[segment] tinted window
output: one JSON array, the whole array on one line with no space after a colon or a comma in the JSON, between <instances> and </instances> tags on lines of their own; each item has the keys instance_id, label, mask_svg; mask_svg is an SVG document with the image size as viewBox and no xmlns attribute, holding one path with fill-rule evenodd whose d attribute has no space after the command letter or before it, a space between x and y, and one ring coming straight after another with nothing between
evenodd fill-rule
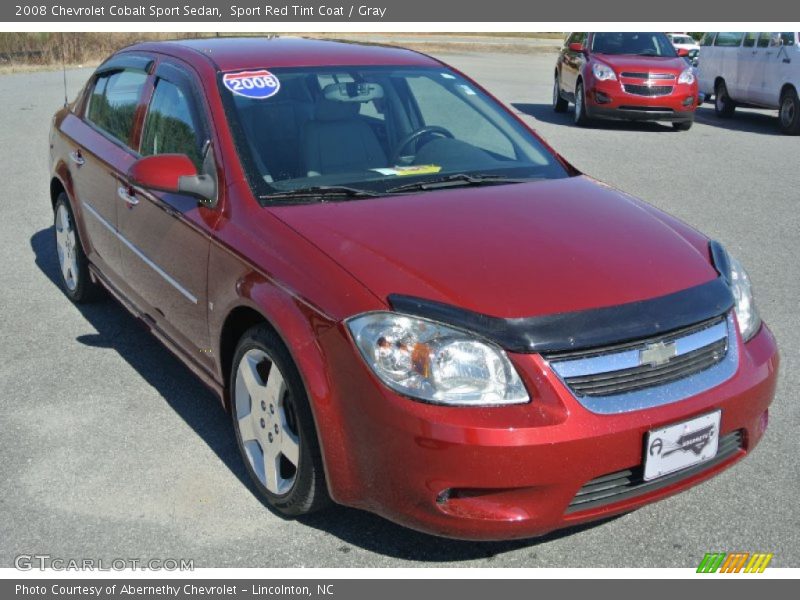
<instances>
[{"instance_id":1,"label":"tinted window","mask_svg":"<svg viewBox=\"0 0 800 600\"><path fill-rule=\"evenodd\" d=\"M757 45L760 48L764 48L769 47L771 34L766 32L763 32L759 34Z\"/></svg>"},{"instance_id":2,"label":"tinted window","mask_svg":"<svg viewBox=\"0 0 800 600\"><path fill-rule=\"evenodd\" d=\"M613 55L627 54L632 55L676 57L676 50L664 33L614 32L593 33L592 52Z\"/></svg>"},{"instance_id":3,"label":"tinted window","mask_svg":"<svg viewBox=\"0 0 800 600\"><path fill-rule=\"evenodd\" d=\"M459 97L432 77L420 76L406 79L415 98L425 125L443 127L451 132L455 137L474 146L510 159L514 158L514 147L509 137L503 134L498 127L489 120L477 118L475 109ZM461 87L463 94L475 96L475 92L465 85Z\"/></svg>"},{"instance_id":4,"label":"tinted window","mask_svg":"<svg viewBox=\"0 0 800 600\"><path fill-rule=\"evenodd\" d=\"M203 139L198 134L197 122L189 100L186 95L179 87L168 81L160 79L157 83L145 121L140 152L144 156L173 153L188 155L199 170L202 162L201 156Z\"/></svg>"},{"instance_id":5,"label":"tinted window","mask_svg":"<svg viewBox=\"0 0 800 600\"><path fill-rule=\"evenodd\" d=\"M744 32L719 32L717 35L714 45L722 47L739 47L744 36Z\"/></svg>"},{"instance_id":6,"label":"tinted window","mask_svg":"<svg viewBox=\"0 0 800 600\"><path fill-rule=\"evenodd\" d=\"M133 127L135 113L147 75L142 71L124 70L101 76L97 79L90 97L87 112L87 119L117 139L127 144L129 143Z\"/></svg>"},{"instance_id":7,"label":"tinted window","mask_svg":"<svg viewBox=\"0 0 800 600\"><path fill-rule=\"evenodd\" d=\"M554 156L500 105L455 72L442 67L366 66L273 68L269 71L280 81L279 91L259 100L232 93L220 76L220 89L238 149L254 190L259 197L323 186L349 186L380 194L410 182L437 179L453 174L538 180L569 176Z\"/></svg>"},{"instance_id":8,"label":"tinted window","mask_svg":"<svg viewBox=\"0 0 800 600\"><path fill-rule=\"evenodd\" d=\"M745 47L753 47L757 38L759 33L749 32L745 34L743 45Z\"/></svg>"},{"instance_id":9,"label":"tinted window","mask_svg":"<svg viewBox=\"0 0 800 600\"><path fill-rule=\"evenodd\" d=\"M714 39L717 32L708 32L703 35L700 44L702 46L709 46L713 45Z\"/></svg>"}]
</instances>

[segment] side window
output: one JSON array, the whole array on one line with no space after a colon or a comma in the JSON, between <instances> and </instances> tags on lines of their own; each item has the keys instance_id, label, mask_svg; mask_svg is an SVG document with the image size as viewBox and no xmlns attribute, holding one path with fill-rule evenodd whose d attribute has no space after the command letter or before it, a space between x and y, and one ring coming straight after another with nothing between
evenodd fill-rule
<instances>
[{"instance_id":1,"label":"side window","mask_svg":"<svg viewBox=\"0 0 800 600\"><path fill-rule=\"evenodd\" d=\"M457 92L465 96L460 97L429 77L407 77L407 82L415 98L425 125L443 127L452 133L454 138L504 157L515 158L515 150L510 140L487 119L482 119L476 122L474 109L468 106L464 98L475 97L475 92L466 84L456 86Z\"/></svg>"},{"instance_id":2,"label":"side window","mask_svg":"<svg viewBox=\"0 0 800 600\"><path fill-rule=\"evenodd\" d=\"M158 79L145 120L140 151L142 156L175 153L188 155L200 171L202 164L202 145L205 140L201 138L196 114L188 97L180 87L164 79Z\"/></svg>"},{"instance_id":3,"label":"side window","mask_svg":"<svg viewBox=\"0 0 800 600\"><path fill-rule=\"evenodd\" d=\"M772 34L771 42L770 46L778 46L780 45L793 46L795 42L794 37L794 33L786 32Z\"/></svg>"},{"instance_id":4,"label":"side window","mask_svg":"<svg viewBox=\"0 0 800 600\"><path fill-rule=\"evenodd\" d=\"M706 32L703 36L700 42L700 46L712 46L717 32Z\"/></svg>"},{"instance_id":5,"label":"side window","mask_svg":"<svg viewBox=\"0 0 800 600\"><path fill-rule=\"evenodd\" d=\"M743 45L745 47L754 47L758 33L749 32L745 34Z\"/></svg>"},{"instance_id":6,"label":"side window","mask_svg":"<svg viewBox=\"0 0 800 600\"><path fill-rule=\"evenodd\" d=\"M566 45L574 43L579 43L585 46L586 42L587 34L586 32L574 32L567 38Z\"/></svg>"},{"instance_id":7,"label":"side window","mask_svg":"<svg viewBox=\"0 0 800 600\"><path fill-rule=\"evenodd\" d=\"M760 48L765 48L769 47L770 43L771 34L767 32L763 32L759 34L757 45Z\"/></svg>"},{"instance_id":8,"label":"side window","mask_svg":"<svg viewBox=\"0 0 800 600\"><path fill-rule=\"evenodd\" d=\"M721 32L717 34L714 45L720 47L736 47L740 46L744 36L744 32Z\"/></svg>"},{"instance_id":9,"label":"side window","mask_svg":"<svg viewBox=\"0 0 800 600\"><path fill-rule=\"evenodd\" d=\"M147 76L144 72L132 70L122 70L98 77L93 87L86 113L86 118L95 125L120 141L129 144L134 122L135 113Z\"/></svg>"}]
</instances>

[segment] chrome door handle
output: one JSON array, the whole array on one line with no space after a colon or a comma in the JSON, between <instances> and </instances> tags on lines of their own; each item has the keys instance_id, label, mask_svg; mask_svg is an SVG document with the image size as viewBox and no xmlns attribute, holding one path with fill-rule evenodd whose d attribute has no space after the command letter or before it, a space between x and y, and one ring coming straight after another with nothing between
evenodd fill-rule
<instances>
[{"instance_id":1,"label":"chrome door handle","mask_svg":"<svg viewBox=\"0 0 800 600\"><path fill-rule=\"evenodd\" d=\"M124 201L130 206L134 206L138 204L139 200L128 192L128 188L124 186L120 186L117 191L118 197Z\"/></svg>"},{"instance_id":2,"label":"chrome door handle","mask_svg":"<svg viewBox=\"0 0 800 600\"><path fill-rule=\"evenodd\" d=\"M76 165L80 166L85 164L85 160L82 156L79 150L74 151L69 153L69 157Z\"/></svg>"}]
</instances>

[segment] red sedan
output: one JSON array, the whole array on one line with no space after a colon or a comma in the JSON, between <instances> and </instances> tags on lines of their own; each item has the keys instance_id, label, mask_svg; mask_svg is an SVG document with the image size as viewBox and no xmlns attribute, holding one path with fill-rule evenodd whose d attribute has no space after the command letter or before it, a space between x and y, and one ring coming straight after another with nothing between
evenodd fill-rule
<instances>
[{"instance_id":1,"label":"red sedan","mask_svg":"<svg viewBox=\"0 0 800 600\"><path fill-rule=\"evenodd\" d=\"M576 32L569 36L557 59L553 92L553 107L556 112L566 112L569 102L575 103L574 123L582 126L597 118L649 121L670 121L677 131L689 130L693 124L695 108L701 103L695 69L683 57L689 55L688 51L676 48L664 33L623 32L619 33L605 32L592 33Z\"/></svg>"},{"instance_id":2,"label":"red sedan","mask_svg":"<svg viewBox=\"0 0 800 600\"><path fill-rule=\"evenodd\" d=\"M65 294L76 303L96 298L101 287L121 302L219 396L230 415L241 454L256 487L270 505L286 515L301 515L335 502L370 510L413 528L445 536L474 539L521 538L635 509L708 479L752 452L765 430L779 362L775 340L758 316L748 276L721 245L656 209L579 173L477 83L433 58L402 49L294 39L207 39L133 45L99 66L75 102L55 114L50 141L55 239Z\"/></svg>"}]
</instances>

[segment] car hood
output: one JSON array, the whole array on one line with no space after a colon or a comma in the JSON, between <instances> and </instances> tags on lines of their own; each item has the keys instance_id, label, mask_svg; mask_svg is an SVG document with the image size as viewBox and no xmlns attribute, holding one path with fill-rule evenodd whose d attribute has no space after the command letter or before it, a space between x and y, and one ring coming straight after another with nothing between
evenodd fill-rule
<instances>
[{"instance_id":1,"label":"car hood","mask_svg":"<svg viewBox=\"0 0 800 600\"><path fill-rule=\"evenodd\" d=\"M682 57L655 57L628 55L594 54L593 58L609 65L618 73L622 71L644 72L655 71L672 72L679 73L689 67L687 63Z\"/></svg>"},{"instance_id":2,"label":"car hood","mask_svg":"<svg viewBox=\"0 0 800 600\"><path fill-rule=\"evenodd\" d=\"M435 191L396 197L270 208L277 216L345 268L382 300L394 293L438 301L497 317L533 316L616 305L665 295L715 279L716 273L706 256L638 200L584 176L547 181Z\"/></svg>"}]
</instances>

